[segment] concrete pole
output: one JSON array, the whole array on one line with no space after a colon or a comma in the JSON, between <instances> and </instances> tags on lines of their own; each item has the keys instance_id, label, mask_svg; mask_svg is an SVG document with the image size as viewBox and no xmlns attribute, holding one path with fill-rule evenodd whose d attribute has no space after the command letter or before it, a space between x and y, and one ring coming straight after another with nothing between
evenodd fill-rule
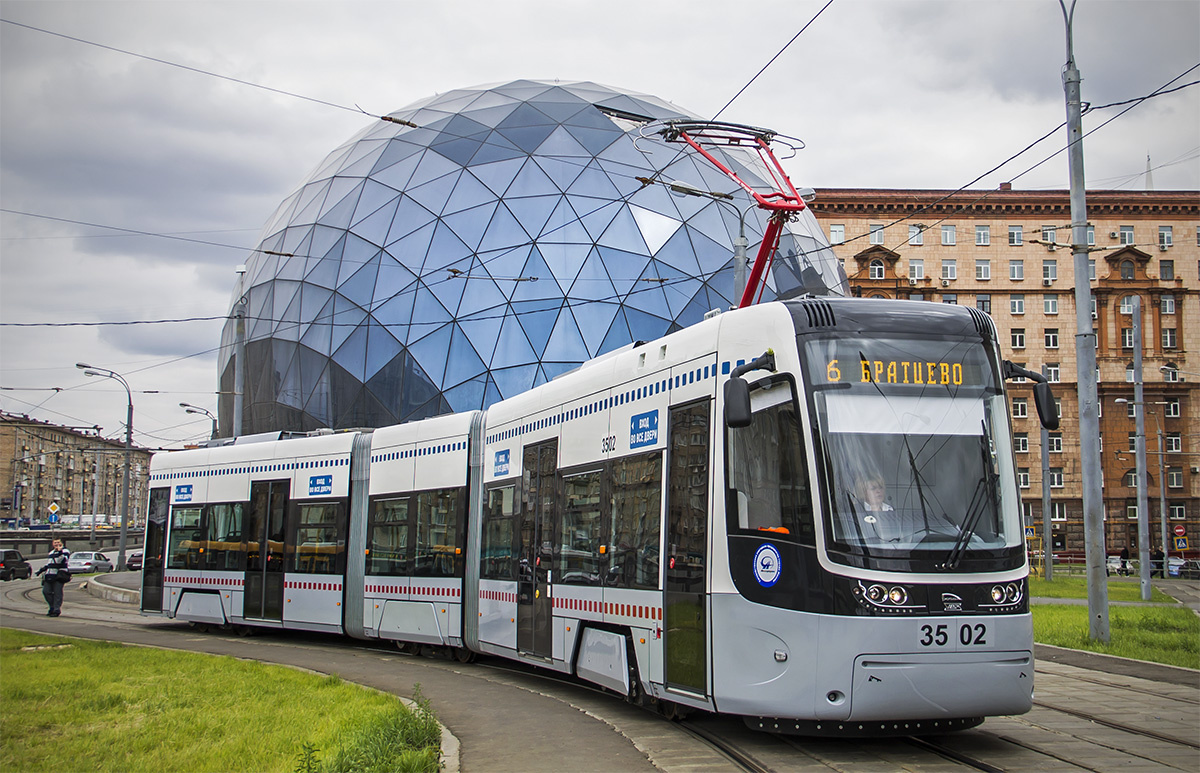
<instances>
[{"instance_id":1,"label":"concrete pole","mask_svg":"<svg viewBox=\"0 0 1200 773\"><path fill-rule=\"evenodd\" d=\"M1083 155L1080 83L1081 77L1073 56L1072 27L1074 0L1070 12L1060 0L1066 26L1067 60L1063 73L1069 144L1070 199L1073 261L1075 284L1077 390L1081 456L1082 491L1088 595L1089 635L1092 640L1108 643L1110 639L1103 510L1104 506L1099 453L1100 441L1096 376L1096 338L1090 315L1092 296L1089 280L1086 195Z\"/></svg>"},{"instance_id":2,"label":"concrete pole","mask_svg":"<svg viewBox=\"0 0 1200 773\"><path fill-rule=\"evenodd\" d=\"M1150 565L1150 542L1147 481L1146 444L1144 418L1145 409L1142 366L1143 362L1142 353L1143 341L1141 297L1135 294L1133 298L1134 376L1135 438L1136 475L1137 479L1138 537L1139 574L1142 600L1149 601L1151 596Z\"/></svg>"},{"instance_id":3,"label":"concrete pole","mask_svg":"<svg viewBox=\"0 0 1200 773\"><path fill-rule=\"evenodd\" d=\"M1170 546L1167 519L1166 490L1165 478L1166 476L1164 435L1161 423L1156 412L1155 416L1157 428L1160 481L1159 489L1160 509L1161 543L1164 554L1164 580L1168 574L1165 570L1168 565L1169 551Z\"/></svg>"},{"instance_id":4,"label":"concrete pole","mask_svg":"<svg viewBox=\"0 0 1200 773\"><path fill-rule=\"evenodd\" d=\"M1049 475L1049 429L1042 424L1041 429L1042 501L1043 541L1042 545L1044 576L1045 580L1049 581L1053 580L1053 548L1051 502L1051 495ZM1048 376L1048 367L1043 364L1042 371L1042 376Z\"/></svg>"}]
</instances>

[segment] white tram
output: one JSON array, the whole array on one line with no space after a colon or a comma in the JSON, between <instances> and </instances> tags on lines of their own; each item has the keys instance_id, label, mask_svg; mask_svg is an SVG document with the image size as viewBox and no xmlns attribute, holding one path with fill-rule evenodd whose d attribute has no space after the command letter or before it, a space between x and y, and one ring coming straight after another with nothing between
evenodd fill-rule
<instances>
[{"instance_id":1,"label":"white tram","mask_svg":"<svg viewBox=\"0 0 1200 773\"><path fill-rule=\"evenodd\" d=\"M568 673L673 713L693 708L743 716L751 727L789 733L903 734L974 726L987 716L1023 713L1031 706L1034 673L1025 552L1004 379L1041 377L1001 361L991 318L959 306L855 299L816 299L764 304L719 315L656 341L635 344L486 410L377 429L268 440L256 438L153 457L142 612L208 625L300 629L452 649L459 657L488 653ZM1036 402L1045 423L1053 424L1053 398L1040 382Z\"/></svg>"}]
</instances>

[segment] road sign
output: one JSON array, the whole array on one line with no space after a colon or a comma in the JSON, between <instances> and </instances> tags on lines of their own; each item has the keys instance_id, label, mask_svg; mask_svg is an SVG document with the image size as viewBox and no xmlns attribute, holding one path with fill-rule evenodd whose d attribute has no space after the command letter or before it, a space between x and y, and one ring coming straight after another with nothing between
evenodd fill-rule
<instances>
[{"instance_id":1,"label":"road sign","mask_svg":"<svg viewBox=\"0 0 1200 773\"><path fill-rule=\"evenodd\" d=\"M1025 526L1024 529L1024 534L1026 538L1033 538L1036 536L1035 532L1035 528L1031 526Z\"/></svg>"},{"instance_id":2,"label":"road sign","mask_svg":"<svg viewBox=\"0 0 1200 773\"><path fill-rule=\"evenodd\" d=\"M61 508L57 504L56 502L52 502L49 506L48 509L52 516L57 514Z\"/></svg>"},{"instance_id":3,"label":"road sign","mask_svg":"<svg viewBox=\"0 0 1200 773\"><path fill-rule=\"evenodd\" d=\"M50 514L47 519L49 523L57 523L59 520L59 516L55 514Z\"/></svg>"},{"instance_id":4,"label":"road sign","mask_svg":"<svg viewBox=\"0 0 1200 773\"><path fill-rule=\"evenodd\" d=\"M1188 541L1187 537L1176 537L1174 541L1175 543L1175 551L1184 551L1189 549L1188 545Z\"/></svg>"},{"instance_id":5,"label":"road sign","mask_svg":"<svg viewBox=\"0 0 1200 773\"><path fill-rule=\"evenodd\" d=\"M1182 524L1177 524L1174 528L1174 535L1177 537L1184 537L1186 533L1185 526Z\"/></svg>"}]
</instances>

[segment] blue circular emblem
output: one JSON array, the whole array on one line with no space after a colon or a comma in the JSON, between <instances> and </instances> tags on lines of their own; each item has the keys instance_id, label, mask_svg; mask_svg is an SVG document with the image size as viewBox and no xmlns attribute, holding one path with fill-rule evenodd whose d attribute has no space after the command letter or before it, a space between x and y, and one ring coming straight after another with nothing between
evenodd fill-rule
<instances>
[{"instance_id":1,"label":"blue circular emblem","mask_svg":"<svg viewBox=\"0 0 1200 773\"><path fill-rule=\"evenodd\" d=\"M771 587L779 580L782 573L781 566L781 555L776 547L770 544L762 544L754 555L754 574L758 583L764 587Z\"/></svg>"}]
</instances>

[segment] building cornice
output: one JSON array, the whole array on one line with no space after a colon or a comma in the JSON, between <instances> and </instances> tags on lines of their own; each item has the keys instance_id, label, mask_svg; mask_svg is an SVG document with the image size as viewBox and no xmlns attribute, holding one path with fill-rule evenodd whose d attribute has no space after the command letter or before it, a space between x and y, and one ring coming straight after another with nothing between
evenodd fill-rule
<instances>
[{"instance_id":1,"label":"building cornice","mask_svg":"<svg viewBox=\"0 0 1200 773\"><path fill-rule=\"evenodd\" d=\"M933 217L973 216L982 218L1021 216L1057 217L1068 223L1070 218L1070 199L1068 190L969 190L818 188L811 209L818 218L840 215L880 216L885 214L900 217L919 215ZM1149 191L1094 190L1086 192L1089 219L1111 216L1143 216L1200 217L1200 191Z\"/></svg>"}]
</instances>

